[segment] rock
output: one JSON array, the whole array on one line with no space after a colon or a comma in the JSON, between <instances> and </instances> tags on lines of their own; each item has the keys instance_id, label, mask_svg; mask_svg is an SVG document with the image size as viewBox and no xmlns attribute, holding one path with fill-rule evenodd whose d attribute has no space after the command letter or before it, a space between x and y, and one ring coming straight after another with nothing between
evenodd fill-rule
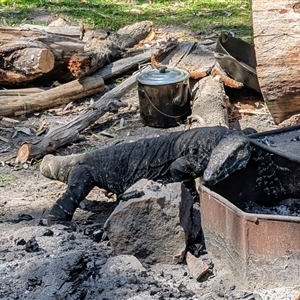
<instances>
[{"instance_id":1,"label":"rock","mask_svg":"<svg viewBox=\"0 0 300 300\"><path fill-rule=\"evenodd\" d=\"M112 213L106 222L104 228L110 241L113 250L115 254L130 254L135 256L144 262L153 264L158 262L175 264L183 261L186 250L188 237L192 230L192 219L191 215L193 204L193 200L191 194L182 184L177 182L165 185L144 179L142 179L127 190L124 194L131 193L135 190L140 197L128 200L119 204Z\"/></svg>"},{"instance_id":2,"label":"rock","mask_svg":"<svg viewBox=\"0 0 300 300\"><path fill-rule=\"evenodd\" d=\"M32 238L26 242L25 248L26 252L38 252L40 249L38 244L34 236L33 238Z\"/></svg>"},{"instance_id":3,"label":"rock","mask_svg":"<svg viewBox=\"0 0 300 300\"><path fill-rule=\"evenodd\" d=\"M31 215L27 214L18 214L18 221L29 221L33 219L33 217Z\"/></svg>"},{"instance_id":4,"label":"rock","mask_svg":"<svg viewBox=\"0 0 300 300\"><path fill-rule=\"evenodd\" d=\"M15 244L18 245L25 245L26 243L26 241L22 238L18 238L15 240Z\"/></svg>"},{"instance_id":5,"label":"rock","mask_svg":"<svg viewBox=\"0 0 300 300\"><path fill-rule=\"evenodd\" d=\"M55 233L51 230L49 229L45 229L47 230L41 235L46 236L53 236L54 234Z\"/></svg>"},{"instance_id":6,"label":"rock","mask_svg":"<svg viewBox=\"0 0 300 300\"><path fill-rule=\"evenodd\" d=\"M131 255L117 255L119 256L112 257L108 259L106 263L103 267L103 271L107 274L118 274L132 272L136 272L141 273L146 271L139 260L135 257Z\"/></svg>"},{"instance_id":7,"label":"rock","mask_svg":"<svg viewBox=\"0 0 300 300\"><path fill-rule=\"evenodd\" d=\"M187 252L186 256L186 260L189 271L191 276L195 278L196 280L200 280L209 270L209 266L200 258L196 258L194 255L189 252Z\"/></svg>"},{"instance_id":8,"label":"rock","mask_svg":"<svg viewBox=\"0 0 300 300\"><path fill-rule=\"evenodd\" d=\"M69 252L62 256L56 258L50 261L46 261L33 271L30 271L31 275L27 280L26 288L32 289L42 283L42 286L31 294L31 299L41 299L45 300L60 299L69 299L67 295L72 295L77 300L76 296L81 293L80 291L83 287L80 285L84 279L91 276L91 272L87 266L88 261L87 260L84 253L79 251L72 252ZM37 278L36 284L31 278ZM35 283L33 285L27 284L31 282Z\"/></svg>"}]
</instances>

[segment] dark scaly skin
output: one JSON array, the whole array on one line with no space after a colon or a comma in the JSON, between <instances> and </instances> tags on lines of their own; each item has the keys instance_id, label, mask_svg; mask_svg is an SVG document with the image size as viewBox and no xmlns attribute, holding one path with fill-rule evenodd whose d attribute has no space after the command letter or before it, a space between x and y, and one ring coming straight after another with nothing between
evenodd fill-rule
<instances>
[{"instance_id":1,"label":"dark scaly skin","mask_svg":"<svg viewBox=\"0 0 300 300\"><path fill-rule=\"evenodd\" d=\"M222 139L237 133L224 127L212 127L198 128L190 130L172 133L168 135L155 138L145 139L130 143L121 144L97 150L93 152L84 154L80 162L76 165L67 167L69 171L67 183L67 190L58 200L49 213L48 220L49 225L63 221L71 221L74 213L79 204L88 194L92 188L96 186L119 195L123 193L132 185L140 179L145 178L152 180L162 180L166 182L182 181L202 176L205 169L208 163L212 152L217 146ZM231 152L235 153L235 145L231 142ZM227 176L235 170L230 170L226 176Z\"/></svg>"},{"instance_id":2,"label":"dark scaly skin","mask_svg":"<svg viewBox=\"0 0 300 300\"><path fill-rule=\"evenodd\" d=\"M282 185L276 173L277 168L279 168L273 161L269 153L261 149L254 147L241 135L235 134L237 135L228 135L228 137L221 140L218 146L212 152L210 161L204 172L204 180L206 184L211 185L216 183L225 178L235 170L242 168L250 159L256 163L257 169L256 187L262 189L263 196L260 200L261 203L267 205L277 203L279 199L285 195L286 191ZM235 151L231 153L231 144L235 145ZM230 155L223 155L227 152L232 154ZM230 140L228 145L226 140Z\"/></svg>"},{"instance_id":3,"label":"dark scaly skin","mask_svg":"<svg viewBox=\"0 0 300 300\"><path fill-rule=\"evenodd\" d=\"M256 187L262 188L264 196L261 200L262 204L269 205L277 203L282 196L286 194L286 190L282 185L276 173L276 169L279 168L273 161L270 154L264 150L253 147L250 148L252 153L251 158L257 163L258 176L256 180Z\"/></svg>"}]
</instances>

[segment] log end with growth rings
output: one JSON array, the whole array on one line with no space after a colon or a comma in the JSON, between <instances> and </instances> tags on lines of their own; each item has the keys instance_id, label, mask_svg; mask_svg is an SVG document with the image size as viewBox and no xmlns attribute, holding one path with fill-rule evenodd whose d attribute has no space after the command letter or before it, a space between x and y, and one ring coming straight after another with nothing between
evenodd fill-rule
<instances>
[{"instance_id":1,"label":"log end with growth rings","mask_svg":"<svg viewBox=\"0 0 300 300\"><path fill-rule=\"evenodd\" d=\"M15 162L16 163L22 163L20 164L26 163L29 159L30 161L31 145L31 144L25 142L19 149L17 155Z\"/></svg>"},{"instance_id":2,"label":"log end with growth rings","mask_svg":"<svg viewBox=\"0 0 300 300\"><path fill-rule=\"evenodd\" d=\"M54 56L52 52L46 49L42 49L39 53L38 58L39 68L41 72L45 74L49 72L54 68L55 60Z\"/></svg>"}]
</instances>

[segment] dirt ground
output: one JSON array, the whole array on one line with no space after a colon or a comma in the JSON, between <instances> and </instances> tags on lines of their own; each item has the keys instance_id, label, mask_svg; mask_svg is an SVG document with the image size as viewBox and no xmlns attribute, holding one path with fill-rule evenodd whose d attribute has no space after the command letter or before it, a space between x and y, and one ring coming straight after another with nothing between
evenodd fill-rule
<instances>
[{"instance_id":1,"label":"dirt ground","mask_svg":"<svg viewBox=\"0 0 300 300\"><path fill-rule=\"evenodd\" d=\"M106 197L99 189L95 189L89 194L88 199L75 214L74 220L79 225L73 231L60 225L49 228L44 226L42 221L53 204L65 190L65 184L44 178L39 171L39 162L22 165L14 165L14 156L22 142L37 139L35 133L44 123L45 128L65 124L89 105L90 99L25 117L15 118L16 123L6 120L0 120L0 135L9 141L0 140L0 299L161 299L235 299L292 300L300 290L300 286L292 287L273 287L266 289L249 287L234 276L228 268L216 260L213 274L199 283L189 276L185 264L174 266L169 265L141 266L131 268L126 274L119 270L115 272L107 271L106 267L112 255L108 240L97 240L94 233L97 228L92 228L93 224L102 225L114 207L114 200ZM72 153L80 153L121 142L156 136L169 132L183 129L184 125L167 129L152 128L141 124L137 91L134 89L123 97L122 101L127 102L130 106L120 109L117 114L107 114L98 120L96 124L84 132L85 140L79 143L70 145L57 150L56 155L66 155ZM233 107L230 117L230 127L235 128L251 127L261 131L277 128L267 110L263 107L260 96L246 90L238 92L229 92ZM249 113L238 113L238 109L248 109ZM51 287L57 291L56 296L52 294ZM44 277L48 273L54 276Z\"/></svg>"},{"instance_id":2,"label":"dirt ground","mask_svg":"<svg viewBox=\"0 0 300 300\"><path fill-rule=\"evenodd\" d=\"M110 255L111 250L107 241L98 242L94 241L92 236L86 234L87 219L93 224L93 220L97 219L97 224L103 224L114 206L113 199L109 199L98 189L94 189L90 194L83 208L76 211L75 220L80 228L71 233L61 226L56 226L50 229L54 232L52 237L45 235L48 228L41 225L41 220L45 218L50 208L65 189L65 184L44 178L39 171L39 164L35 162L31 165L17 166L12 163L1 165L0 198L0 276L1 280L0 299L55 299L47 296L44 289L41 295L40 286L34 281L42 264L53 264L59 257L82 251L89 255L89 259L106 262ZM96 295L92 293L94 289L88 288L91 294L81 298L74 292L73 296L62 296L56 299L209 299L293 299L300 287L273 288L265 290L249 288L234 277L226 266L220 266L214 261L216 265L213 275L203 282L198 282L186 275L187 271L186 265L170 266L147 266L147 275L155 284L157 292L146 294L150 283L143 278L130 286L130 292L125 292L125 285L118 286L118 278L113 277L114 284ZM138 97L136 88L124 97L123 101L130 104L128 108L123 108L116 114L108 114L101 118L95 125L84 132L86 140L63 148L58 150L56 154L61 155L90 151L95 148L106 146L125 141L132 141L142 138L156 136L172 131L183 129L184 125L168 129L151 128L142 124L140 120ZM21 143L26 140L35 139L34 130L40 127L43 121L50 126L66 123L83 108L89 104L89 99L83 102L75 103L67 109L61 108L18 119L17 128L31 128L32 135L26 135L20 131L12 138L13 132L2 130L0 135L4 135L11 140L7 143L1 142L0 147L3 159L13 154ZM243 115L240 120L231 123L231 127L253 127L260 131L275 128L271 116L267 113ZM37 252L27 252L21 240L30 241L34 236L41 250ZM180 286L184 286L189 293L178 292ZM1 128L8 126L7 121L1 120ZM241 96L245 103L250 101L248 97ZM109 275L107 279L111 284L112 280ZM254 102L260 99L256 94ZM170 293L173 288L176 292ZM134 290L133 286L139 287ZM100 273L102 268L98 267ZM82 274L87 271L83 269Z\"/></svg>"}]
</instances>

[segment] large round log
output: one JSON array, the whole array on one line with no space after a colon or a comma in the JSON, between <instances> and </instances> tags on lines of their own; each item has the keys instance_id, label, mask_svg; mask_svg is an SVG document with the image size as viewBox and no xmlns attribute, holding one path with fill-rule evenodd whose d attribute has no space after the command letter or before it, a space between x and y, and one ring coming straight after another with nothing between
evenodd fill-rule
<instances>
[{"instance_id":1,"label":"large round log","mask_svg":"<svg viewBox=\"0 0 300 300\"><path fill-rule=\"evenodd\" d=\"M28 43L21 44L7 44L4 46L0 47L0 59L2 62L1 64L0 81L1 84L18 83L26 81L30 81L38 77L51 71L54 67L55 63L55 59L53 53L48 49L46 47L42 48L40 44Z\"/></svg>"},{"instance_id":2,"label":"large round log","mask_svg":"<svg viewBox=\"0 0 300 300\"><path fill-rule=\"evenodd\" d=\"M262 94L270 112L273 117L276 124L280 123L285 119L292 115L300 112L300 82L299 78L300 60L300 2L296 0L252 0L252 15L253 23L254 41L257 63L257 74Z\"/></svg>"}]
</instances>

